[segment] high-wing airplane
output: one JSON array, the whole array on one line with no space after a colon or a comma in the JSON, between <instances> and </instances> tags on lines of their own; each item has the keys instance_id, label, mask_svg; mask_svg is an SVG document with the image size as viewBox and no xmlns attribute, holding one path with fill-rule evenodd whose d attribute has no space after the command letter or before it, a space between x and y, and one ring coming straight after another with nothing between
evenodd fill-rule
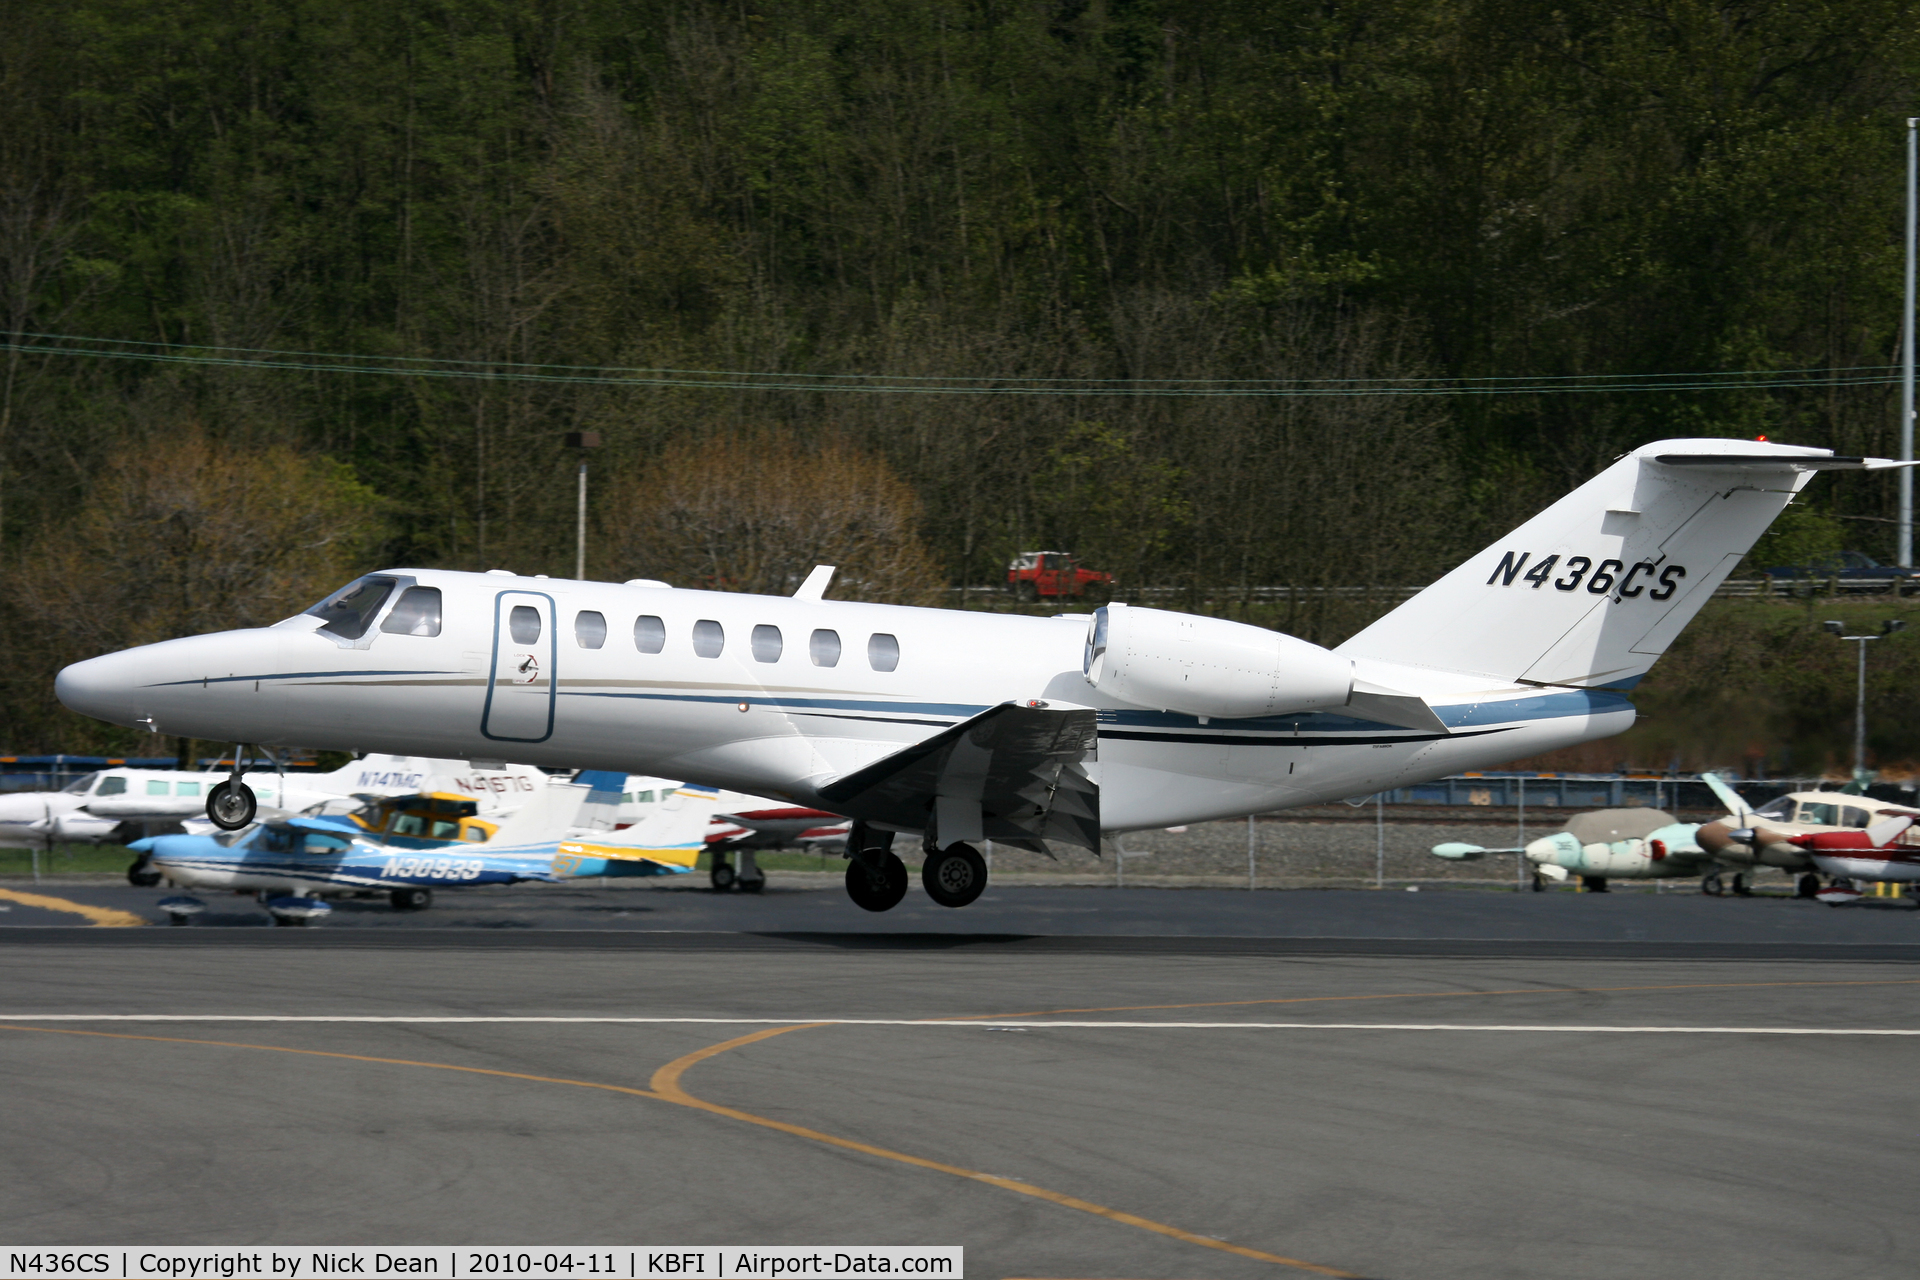
<instances>
[{"instance_id":1,"label":"high-wing airplane","mask_svg":"<svg viewBox=\"0 0 1920 1280\"><path fill-rule=\"evenodd\" d=\"M57 792L22 792L0 796L0 847L44 847L46 843L121 843L205 814L208 793L230 775L218 772L115 767L89 774ZM547 775L527 765L476 770L463 761L374 754L328 773L283 773L257 769L241 775L260 803L285 811L305 811L317 804L348 797L404 795L437 786L475 797L482 811L510 810L547 785Z\"/></svg>"},{"instance_id":2,"label":"high-wing airplane","mask_svg":"<svg viewBox=\"0 0 1920 1280\"><path fill-rule=\"evenodd\" d=\"M662 807L652 819L618 832L566 820L574 811L593 804L599 784L591 778L587 784L555 786L502 821L487 840L475 843L457 838L396 842L389 831L371 832L348 816L284 816L228 834L151 836L133 843L158 880L179 887L324 897L385 891L396 910L425 910L436 889L595 877L625 877L688 873L700 854L714 793L696 788L684 789L685 804ZM618 781L613 782L608 809L618 802Z\"/></svg>"},{"instance_id":3,"label":"high-wing airplane","mask_svg":"<svg viewBox=\"0 0 1920 1280\"><path fill-rule=\"evenodd\" d=\"M1634 722L1627 694L1796 492L1821 470L1874 470L1906 464L1762 442L1697 438L1641 446L1334 650L1243 623L1115 603L1088 615L1046 618L824 600L832 568L818 567L791 597L423 569L396 569L363 576L301 614L268 627L166 641L70 665L55 686L67 707L114 723L227 742L392 751L655 774L763 795L852 818L847 888L858 906L885 911L905 896L908 873L890 846L904 832L926 850L921 879L934 901L959 907L984 889L983 839L1041 852L1047 839L1097 850L1102 833L1166 827L1367 793L1609 736ZM209 798L209 814L225 827L244 824L254 804L238 777Z\"/></svg>"}]
</instances>

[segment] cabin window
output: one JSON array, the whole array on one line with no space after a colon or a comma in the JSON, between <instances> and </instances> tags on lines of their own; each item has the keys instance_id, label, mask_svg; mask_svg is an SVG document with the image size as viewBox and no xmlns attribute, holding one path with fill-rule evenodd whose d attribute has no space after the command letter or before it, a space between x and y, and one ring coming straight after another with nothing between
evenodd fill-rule
<instances>
[{"instance_id":1,"label":"cabin window","mask_svg":"<svg viewBox=\"0 0 1920 1280\"><path fill-rule=\"evenodd\" d=\"M817 629L812 632L809 643L809 653L813 665L830 668L837 666L841 653L841 642L837 631L826 629Z\"/></svg>"},{"instance_id":2,"label":"cabin window","mask_svg":"<svg viewBox=\"0 0 1920 1280\"><path fill-rule=\"evenodd\" d=\"M343 854L348 848L350 843L343 837L314 832L306 834L303 852L310 856L326 856Z\"/></svg>"},{"instance_id":3,"label":"cabin window","mask_svg":"<svg viewBox=\"0 0 1920 1280\"><path fill-rule=\"evenodd\" d=\"M753 627L750 638L751 649L755 660L765 663L777 662L780 658L783 650L783 637L779 628L773 625L761 624Z\"/></svg>"},{"instance_id":4,"label":"cabin window","mask_svg":"<svg viewBox=\"0 0 1920 1280\"><path fill-rule=\"evenodd\" d=\"M666 631L662 617L644 614L636 619L633 630L635 647L640 653L657 654L663 650L666 638Z\"/></svg>"},{"instance_id":5,"label":"cabin window","mask_svg":"<svg viewBox=\"0 0 1920 1280\"><path fill-rule=\"evenodd\" d=\"M576 614L575 625L576 640L581 648L590 649L599 649L603 647L607 634L606 619L602 613L595 611L583 611Z\"/></svg>"},{"instance_id":6,"label":"cabin window","mask_svg":"<svg viewBox=\"0 0 1920 1280\"><path fill-rule=\"evenodd\" d=\"M640 804L650 804L655 803L655 792L650 790L633 793L632 798L632 802Z\"/></svg>"},{"instance_id":7,"label":"cabin window","mask_svg":"<svg viewBox=\"0 0 1920 1280\"><path fill-rule=\"evenodd\" d=\"M306 611L310 615L322 618L326 624L318 630L346 640L358 640L364 635L381 606L397 584L395 579L381 576L368 576L356 580Z\"/></svg>"},{"instance_id":8,"label":"cabin window","mask_svg":"<svg viewBox=\"0 0 1920 1280\"><path fill-rule=\"evenodd\" d=\"M868 646L868 654L871 667L876 671L891 672L897 668L900 652L897 638L893 635L885 633L875 633L870 638Z\"/></svg>"},{"instance_id":9,"label":"cabin window","mask_svg":"<svg viewBox=\"0 0 1920 1280\"><path fill-rule=\"evenodd\" d=\"M468 842L483 842L489 837L486 829L476 824L469 823L462 826L461 831L461 839Z\"/></svg>"},{"instance_id":10,"label":"cabin window","mask_svg":"<svg viewBox=\"0 0 1920 1280\"><path fill-rule=\"evenodd\" d=\"M175 794L179 796L199 796L201 792L201 783L197 781L184 781L176 783Z\"/></svg>"},{"instance_id":11,"label":"cabin window","mask_svg":"<svg viewBox=\"0 0 1920 1280\"><path fill-rule=\"evenodd\" d=\"M403 812L395 815L390 830L391 834L405 836L420 836L425 834L426 819L420 814Z\"/></svg>"},{"instance_id":12,"label":"cabin window","mask_svg":"<svg viewBox=\"0 0 1920 1280\"><path fill-rule=\"evenodd\" d=\"M163 796L169 794L169 784L163 780L148 780L146 784L146 793L150 796Z\"/></svg>"},{"instance_id":13,"label":"cabin window","mask_svg":"<svg viewBox=\"0 0 1920 1280\"><path fill-rule=\"evenodd\" d=\"M1796 819L1799 824L1839 826L1837 811L1838 806L1828 803L1800 802Z\"/></svg>"},{"instance_id":14,"label":"cabin window","mask_svg":"<svg viewBox=\"0 0 1920 1280\"><path fill-rule=\"evenodd\" d=\"M436 818L432 822L430 838L441 840L453 840L457 838L459 827L458 821L453 820Z\"/></svg>"},{"instance_id":15,"label":"cabin window","mask_svg":"<svg viewBox=\"0 0 1920 1280\"><path fill-rule=\"evenodd\" d=\"M1868 812L1862 809L1850 806L1842 808L1839 824L1846 827L1864 829L1872 824L1872 817Z\"/></svg>"},{"instance_id":16,"label":"cabin window","mask_svg":"<svg viewBox=\"0 0 1920 1280\"><path fill-rule=\"evenodd\" d=\"M127 787L127 779L122 776L112 776L102 780L96 793L96 797L101 797L125 794Z\"/></svg>"},{"instance_id":17,"label":"cabin window","mask_svg":"<svg viewBox=\"0 0 1920 1280\"><path fill-rule=\"evenodd\" d=\"M530 645L539 640L542 628L541 611L536 607L524 605L515 605L511 610L509 620L509 629L512 640L517 644Z\"/></svg>"},{"instance_id":18,"label":"cabin window","mask_svg":"<svg viewBox=\"0 0 1920 1280\"><path fill-rule=\"evenodd\" d=\"M722 653L724 646L724 629L717 620L699 620L694 623L692 635L694 652L699 656L705 658L717 658Z\"/></svg>"},{"instance_id":19,"label":"cabin window","mask_svg":"<svg viewBox=\"0 0 1920 1280\"><path fill-rule=\"evenodd\" d=\"M439 588L414 586L405 590L394 607L382 622L380 630L384 633L431 637L441 634L442 618L442 594Z\"/></svg>"}]
</instances>

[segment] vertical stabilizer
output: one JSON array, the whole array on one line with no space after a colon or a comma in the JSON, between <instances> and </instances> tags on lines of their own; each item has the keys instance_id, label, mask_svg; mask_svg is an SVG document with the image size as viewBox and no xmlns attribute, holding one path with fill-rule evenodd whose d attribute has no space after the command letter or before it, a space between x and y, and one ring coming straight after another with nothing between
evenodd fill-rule
<instances>
[{"instance_id":1,"label":"vertical stabilizer","mask_svg":"<svg viewBox=\"0 0 1920 1280\"><path fill-rule=\"evenodd\" d=\"M1343 656L1487 677L1491 680L1582 687L1629 687L1646 672L1797 492L1819 471L1878 469L1903 465L1885 460L1836 457L1826 450L1739 440L1667 440L1639 448L1339 647Z\"/></svg>"}]
</instances>

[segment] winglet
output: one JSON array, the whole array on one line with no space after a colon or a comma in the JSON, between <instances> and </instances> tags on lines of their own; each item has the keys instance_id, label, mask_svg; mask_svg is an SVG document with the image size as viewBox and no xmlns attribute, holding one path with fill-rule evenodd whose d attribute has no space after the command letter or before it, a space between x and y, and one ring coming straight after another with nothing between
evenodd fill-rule
<instances>
[{"instance_id":1,"label":"winglet","mask_svg":"<svg viewBox=\"0 0 1920 1280\"><path fill-rule=\"evenodd\" d=\"M831 581L835 572L836 566L816 565L793 594L792 599L820 601L824 599L824 593Z\"/></svg>"}]
</instances>

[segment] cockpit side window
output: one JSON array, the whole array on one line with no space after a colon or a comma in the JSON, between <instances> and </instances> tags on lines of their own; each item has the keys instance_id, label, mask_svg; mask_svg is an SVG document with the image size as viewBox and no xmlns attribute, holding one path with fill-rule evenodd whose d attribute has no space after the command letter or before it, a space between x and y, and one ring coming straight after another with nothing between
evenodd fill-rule
<instances>
[{"instance_id":1,"label":"cockpit side window","mask_svg":"<svg viewBox=\"0 0 1920 1280\"><path fill-rule=\"evenodd\" d=\"M96 796L103 797L125 794L127 789L127 779L123 776L116 775L105 778L101 781Z\"/></svg>"},{"instance_id":2,"label":"cockpit side window","mask_svg":"<svg viewBox=\"0 0 1920 1280\"><path fill-rule=\"evenodd\" d=\"M380 630L384 633L429 637L440 635L442 626L442 594L439 588L415 586L404 591L393 609L381 623Z\"/></svg>"},{"instance_id":3,"label":"cockpit side window","mask_svg":"<svg viewBox=\"0 0 1920 1280\"><path fill-rule=\"evenodd\" d=\"M1795 820L1798 824L1809 825L1840 825L1836 811L1837 806L1829 803L1801 802Z\"/></svg>"},{"instance_id":4,"label":"cockpit side window","mask_svg":"<svg viewBox=\"0 0 1920 1280\"><path fill-rule=\"evenodd\" d=\"M348 641L358 640L365 634L379 610L397 584L393 578L377 575L369 575L356 580L304 612L326 620L320 631Z\"/></svg>"}]
</instances>

